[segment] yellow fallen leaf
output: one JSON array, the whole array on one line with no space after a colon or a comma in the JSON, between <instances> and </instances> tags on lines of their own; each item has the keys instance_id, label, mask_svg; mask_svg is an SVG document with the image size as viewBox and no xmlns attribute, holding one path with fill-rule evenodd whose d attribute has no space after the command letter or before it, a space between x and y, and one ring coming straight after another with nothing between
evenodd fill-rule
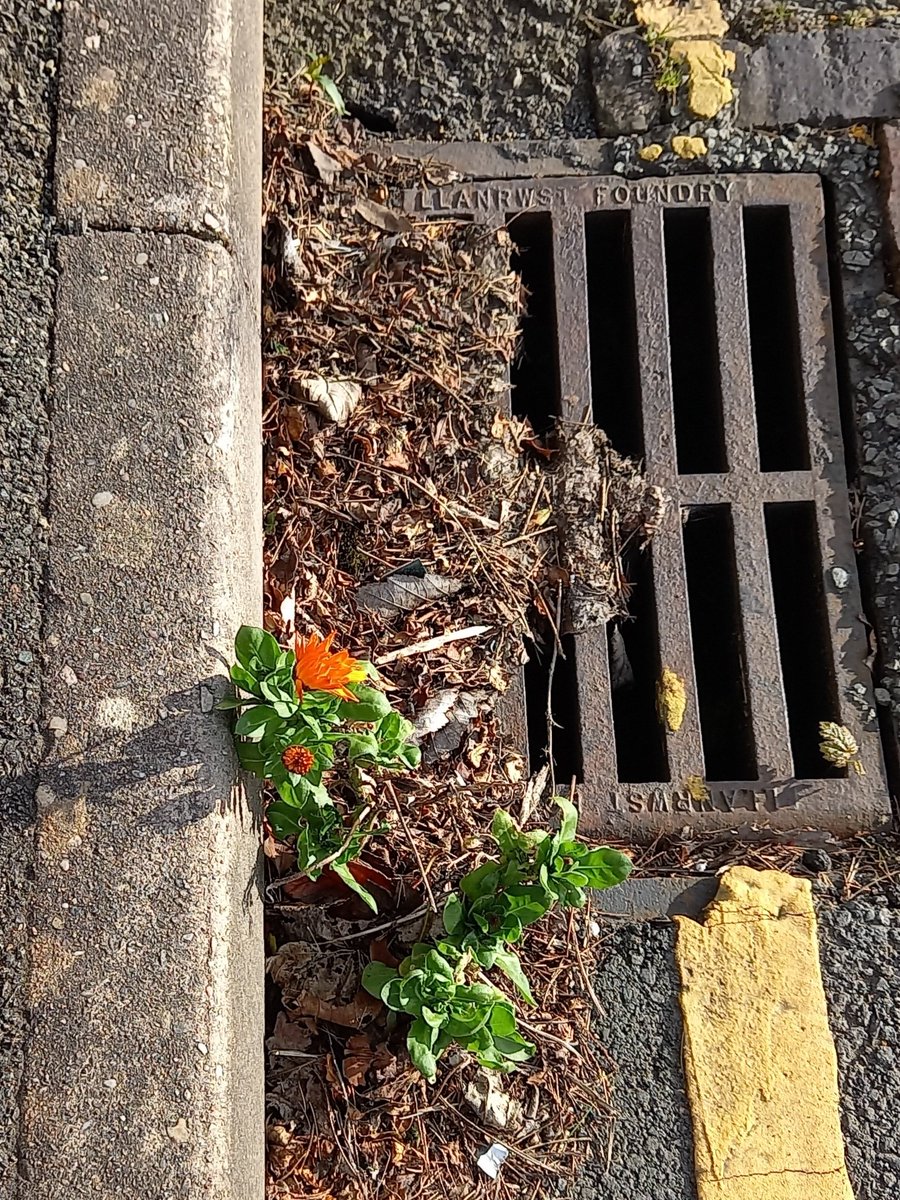
<instances>
[{"instance_id":1,"label":"yellow fallen leaf","mask_svg":"<svg viewBox=\"0 0 900 1200\"><path fill-rule=\"evenodd\" d=\"M875 140L867 126L863 124L854 124L849 127L848 132L849 136L855 140L871 147L875 145Z\"/></svg>"},{"instance_id":2,"label":"yellow fallen leaf","mask_svg":"<svg viewBox=\"0 0 900 1200\"><path fill-rule=\"evenodd\" d=\"M734 71L736 64L734 52L721 48L718 42L712 40L672 41L669 53L673 61L684 65L687 73L687 102L693 113L703 118L712 118L734 98L734 89L728 74Z\"/></svg>"},{"instance_id":3,"label":"yellow fallen leaf","mask_svg":"<svg viewBox=\"0 0 900 1200\"><path fill-rule=\"evenodd\" d=\"M663 146L657 143L652 143L642 147L638 151L638 156L641 160L649 162L656 162L663 153Z\"/></svg>"},{"instance_id":4,"label":"yellow fallen leaf","mask_svg":"<svg viewBox=\"0 0 900 1200\"><path fill-rule=\"evenodd\" d=\"M673 137L671 143L673 152L682 159L691 160L705 156L709 150L703 138L680 135Z\"/></svg>"},{"instance_id":5,"label":"yellow fallen leaf","mask_svg":"<svg viewBox=\"0 0 900 1200\"><path fill-rule=\"evenodd\" d=\"M852 733L846 726L830 721L819 722L820 744L820 752L826 761L841 769L852 767L856 773L861 775L865 773L859 754L859 747Z\"/></svg>"},{"instance_id":6,"label":"yellow fallen leaf","mask_svg":"<svg viewBox=\"0 0 900 1200\"><path fill-rule=\"evenodd\" d=\"M530 524L532 527L537 528L543 526L548 520L552 513L552 509L548 507L539 509L533 514Z\"/></svg>"},{"instance_id":7,"label":"yellow fallen leaf","mask_svg":"<svg viewBox=\"0 0 900 1200\"><path fill-rule=\"evenodd\" d=\"M657 687L657 704L659 715L665 726L671 732L678 732L682 725L686 709L686 690L684 682L677 674L668 667L663 667Z\"/></svg>"},{"instance_id":8,"label":"yellow fallen leaf","mask_svg":"<svg viewBox=\"0 0 900 1200\"><path fill-rule=\"evenodd\" d=\"M729 27L722 13L719 0L670 0L643 0L635 6L635 13L638 21L658 36L669 38L715 38L724 36Z\"/></svg>"}]
</instances>

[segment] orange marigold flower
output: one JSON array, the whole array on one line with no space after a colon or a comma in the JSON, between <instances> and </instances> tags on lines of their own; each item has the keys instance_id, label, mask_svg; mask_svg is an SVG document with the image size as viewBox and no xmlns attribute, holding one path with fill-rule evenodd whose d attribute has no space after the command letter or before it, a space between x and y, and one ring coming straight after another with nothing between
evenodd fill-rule
<instances>
[{"instance_id":1,"label":"orange marigold flower","mask_svg":"<svg viewBox=\"0 0 900 1200\"><path fill-rule=\"evenodd\" d=\"M335 633L328 634L323 641L314 633L304 640L297 636L295 643L296 662L294 670L294 680L298 697L302 699L304 689L331 692L350 702L356 698L346 685L362 681L367 675L365 664L351 657L345 649L332 654L330 648Z\"/></svg>"},{"instance_id":2,"label":"orange marigold flower","mask_svg":"<svg viewBox=\"0 0 900 1200\"><path fill-rule=\"evenodd\" d=\"M313 766L315 761L313 754L307 747L299 745L293 745L287 747L283 752L281 758L284 766L290 773L305 776Z\"/></svg>"}]
</instances>

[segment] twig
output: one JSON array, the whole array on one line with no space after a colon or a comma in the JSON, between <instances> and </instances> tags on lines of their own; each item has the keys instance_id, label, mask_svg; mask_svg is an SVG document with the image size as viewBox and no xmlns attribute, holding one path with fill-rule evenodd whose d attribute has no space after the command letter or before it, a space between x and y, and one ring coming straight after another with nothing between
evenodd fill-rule
<instances>
[{"instance_id":1,"label":"twig","mask_svg":"<svg viewBox=\"0 0 900 1200\"><path fill-rule=\"evenodd\" d=\"M459 630L451 631L445 634L400 648L380 656L374 659L375 664L380 666L399 659L429 652L450 643L475 637L479 637L491 630L493 626L472 626Z\"/></svg>"},{"instance_id":2,"label":"twig","mask_svg":"<svg viewBox=\"0 0 900 1200\"><path fill-rule=\"evenodd\" d=\"M554 532L559 528L555 525L546 525L526 533L521 534L507 542L503 543L503 548L505 549L523 541L548 533Z\"/></svg>"},{"instance_id":3,"label":"twig","mask_svg":"<svg viewBox=\"0 0 900 1200\"><path fill-rule=\"evenodd\" d=\"M338 849L324 859L312 865L311 869L321 872L328 867L348 848L360 824L371 811L371 806L366 805L358 813L344 841ZM266 885L266 895L269 899L274 892L291 882L308 877L309 871L305 870L280 877Z\"/></svg>"},{"instance_id":4,"label":"twig","mask_svg":"<svg viewBox=\"0 0 900 1200\"><path fill-rule=\"evenodd\" d=\"M361 823L368 815L371 811L371 805L365 805L359 812L354 820L348 833L340 847L330 855L313 865L315 870L320 871L327 867L344 853L351 843L355 834Z\"/></svg>"},{"instance_id":5,"label":"twig","mask_svg":"<svg viewBox=\"0 0 900 1200\"><path fill-rule=\"evenodd\" d=\"M416 860L432 910L437 913L437 907L424 864L394 788L390 781L384 781L385 789L391 796L399 818Z\"/></svg>"}]
</instances>

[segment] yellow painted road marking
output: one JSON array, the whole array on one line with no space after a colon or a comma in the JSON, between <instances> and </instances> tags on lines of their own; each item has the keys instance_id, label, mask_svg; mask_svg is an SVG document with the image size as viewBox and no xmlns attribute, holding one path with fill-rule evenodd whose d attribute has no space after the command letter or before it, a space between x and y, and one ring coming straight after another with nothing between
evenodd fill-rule
<instances>
[{"instance_id":1,"label":"yellow painted road marking","mask_svg":"<svg viewBox=\"0 0 900 1200\"><path fill-rule=\"evenodd\" d=\"M816 920L809 883L777 872L735 867L723 874L718 893L701 923L678 917L676 955L682 982L681 1003L685 1032L685 1072L695 1140L695 1167L700 1200L854 1200L846 1170L839 1118L836 1053L829 1027L819 964Z\"/></svg>"}]
</instances>

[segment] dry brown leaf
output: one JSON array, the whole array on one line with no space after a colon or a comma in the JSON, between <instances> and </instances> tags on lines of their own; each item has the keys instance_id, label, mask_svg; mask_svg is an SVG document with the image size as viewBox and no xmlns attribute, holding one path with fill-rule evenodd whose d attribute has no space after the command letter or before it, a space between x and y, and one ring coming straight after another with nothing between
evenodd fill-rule
<instances>
[{"instance_id":1,"label":"dry brown leaf","mask_svg":"<svg viewBox=\"0 0 900 1200\"><path fill-rule=\"evenodd\" d=\"M308 1050L312 1042L312 1035L306 1027L290 1020L284 1010L279 1010L276 1017L272 1035L267 1040L267 1047L270 1052L281 1050L289 1050L304 1051Z\"/></svg>"},{"instance_id":2,"label":"dry brown leaf","mask_svg":"<svg viewBox=\"0 0 900 1200\"><path fill-rule=\"evenodd\" d=\"M341 164L313 141L308 141L306 146L318 174L323 183L329 188L342 171Z\"/></svg>"},{"instance_id":3,"label":"dry brown leaf","mask_svg":"<svg viewBox=\"0 0 900 1200\"><path fill-rule=\"evenodd\" d=\"M364 220L382 230L392 233L410 233L413 229L413 223L404 215L366 198L361 196L355 203L354 209Z\"/></svg>"},{"instance_id":4,"label":"dry brown leaf","mask_svg":"<svg viewBox=\"0 0 900 1200\"><path fill-rule=\"evenodd\" d=\"M357 603L361 610L389 617L410 611L429 601L448 598L457 594L464 585L461 581L427 573L421 576L399 573L395 573L382 580L365 584L357 591Z\"/></svg>"},{"instance_id":5,"label":"dry brown leaf","mask_svg":"<svg viewBox=\"0 0 900 1200\"><path fill-rule=\"evenodd\" d=\"M361 988L350 1002L343 1004L330 1002L309 993L296 997L294 1013L351 1028L360 1028L380 1012L383 1004Z\"/></svg>"},{"instance_id":6,"label":"dry brown leaf","mask_svg":"<svg viewBox=\"0 0 900 1200\"><path fill-rule=\"evenodd\" d=\"M338 425L346 424L362 398L362 387L356 382L349 379L327 379L315 376L308 376L297 381L297 387L300 395L327 419L333 421Z\"/></svg>"}]
</instances>

